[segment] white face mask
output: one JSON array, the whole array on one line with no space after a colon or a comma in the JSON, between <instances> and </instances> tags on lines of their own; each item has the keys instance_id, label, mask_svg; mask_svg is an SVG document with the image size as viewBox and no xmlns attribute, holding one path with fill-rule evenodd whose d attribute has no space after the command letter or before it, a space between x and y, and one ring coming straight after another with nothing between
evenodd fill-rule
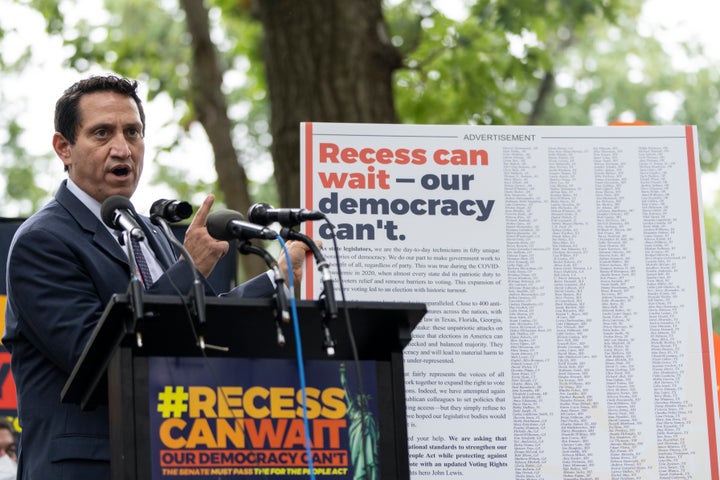
<instances>
[{"instance_id":1,"label":"white face mask","mask_svg":"<svg viewBox=\"0 0 720 480\"><path fill-rule=\"evenodd\" d=\"M7 455L3 455L0 459L0 480L14 480L16 477L17 468L17 464Z\"/></svg>"}]
</instances>

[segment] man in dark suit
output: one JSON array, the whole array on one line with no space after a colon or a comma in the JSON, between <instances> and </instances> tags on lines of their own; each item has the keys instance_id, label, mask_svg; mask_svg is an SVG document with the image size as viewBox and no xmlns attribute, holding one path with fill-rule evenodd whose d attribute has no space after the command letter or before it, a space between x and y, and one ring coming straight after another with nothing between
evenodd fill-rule
<instances>
[{"instance_id":1,"label":"man in dark suit","mask_svg":"<svg viewBox=\"0 0 720 480\"><path fill-rule=\"evenodd\" d=\"M3 342L11 353L11 367L16 384L22 433L19 451L18 478L30 480L104 480L110 478L107 407L101 406L91 411L81 411L78 406L59 402L61 391L111 296L128 290L129 260L114 233L100 220L101 203L111 195L133 196L143 169L145 119L142 104L136 92L137 82L112 76L83 79L65 91L56 105L53 147L68 173L52 201L23 223L13 239L8 259L6 329ZM146 252L153 274L152 285L145 284L148 293L173 294L178 290L188 292L194 279L186 260L176 258L169 242L162 232L144 219L142 225L148 241ZM187 229L184 245L202 275L206 277L229 248L228 242L214 240L208 233L204 224L215 197L208 196ZM272 295L274 289L271 276L264 274L238 287L232 294L257 297ZM299 242L288 242L293 272L297 276L308 249ZM287 273L287 266L281 257L280 265Z\"/></svg>"}]
</instances>

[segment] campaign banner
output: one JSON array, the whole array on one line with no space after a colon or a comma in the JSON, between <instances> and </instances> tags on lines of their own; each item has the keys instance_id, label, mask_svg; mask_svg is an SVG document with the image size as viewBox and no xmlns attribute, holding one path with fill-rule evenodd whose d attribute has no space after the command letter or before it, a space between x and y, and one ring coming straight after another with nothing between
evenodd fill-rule
<instances>
[{"instance_id":1,"label":"campaign banner","mask_svg":"<svg viewBox=\"0 0 720 480\"><path fill-rule=\"evenodd\" d=\"M354 479L358 475L379 479L379 460L378 389L374 362L362 360L359 364L363 385L358 384L356 364L330 360L306 361L304 365L307 381L305 391L300 387L297 363L293 360L275 359L169 358L149 358L149 379L152 479L182 478L188 479L285 479L307 477L312 471L316 478L328 480Z\"/></svg>"},{"instance_id":2,"label":"campaign banner","mask_svg":"<svg viewBox=\"0 0 720 480\"><path fill-rule=\"evenodd\" d=\"M303 224L305 234L322 240L338 293L341 279L347 300L426 302L429 310L404 351L410 471L412 479L453 477L504 480L718 478L717 402L697 150L697 130L691 126L624 126L602 127L356 124L306 123L301 125L301 207L323 212L329 221ZM306 266L305 298L317 298L323 287L311 263Z\"/></svg>"},{"instance_id":3,"label":"campaign banner","mask_svg":"<svg viewBox=\"0 0 720 480\"><path fill-rule=\"evenodd\" d=\"M11 422L17 434L22 431L18 420L16 388L10 367L10 355L0 342L0 416ZM9 248L15 233L24 220L17 218L0 218L0 271L0 332L4 333L5 321L5 312L7 300L6 293L6 267Z\"/></svg>"}]
</instances>

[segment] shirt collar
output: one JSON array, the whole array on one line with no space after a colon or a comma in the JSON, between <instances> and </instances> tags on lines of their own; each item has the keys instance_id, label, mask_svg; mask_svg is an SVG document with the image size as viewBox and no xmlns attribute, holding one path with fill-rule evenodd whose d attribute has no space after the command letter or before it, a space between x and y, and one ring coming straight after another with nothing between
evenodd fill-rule
<instances>
[{"instance_id":1,"label":"shirt collar","mask_svg":"<svg viewBox=\"0 0 720 480\"><path fill-rule=\"evenodd\" d=\"M118 231L115 230L106 225L102 219L101 212L101 203L92 197L79 187L69 178L67 180L67 187L70 192L78 198L85 207L89 209L108 230L112 235L113 237L117 238Z\"/></svg>"},{"instance_id":2,"label":"shirt collar","mask_svg":"<svg viewBox=\"0 0 720 480\"><path fill-rule=\"evenodd\" d=\"M95 199L89 195L79 187L69 178L67 180L67 186L68 190L76 196L96 217L102 221L101 214L101 204Z\"/></svg>"}]
</instances>

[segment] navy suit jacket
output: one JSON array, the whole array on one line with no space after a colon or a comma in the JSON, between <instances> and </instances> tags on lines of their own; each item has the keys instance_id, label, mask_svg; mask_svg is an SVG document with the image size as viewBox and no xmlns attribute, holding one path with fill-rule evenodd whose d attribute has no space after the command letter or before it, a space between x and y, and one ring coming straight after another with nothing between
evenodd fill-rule
<instances>
[{"instance_id":1,"label":"navy suit jacket","mask_svg":"<svg viewBox=\"0 0 720 480\"><path fill-rule=\"evenodd\" d=\"M127 291L130 276L127 255L102 222L71 193L63 182L53 200L22 224L13 239L8 256L6 326L3 343L11 353L11 366L17 389L19 416L22 429L19 454L18 479L37 480L104 480L110 478L108 416L107 406L100 406L91 411L81 411L77 405L60 403L61 391L111 296ZM178 261L164 232L143 219L148 241L167 271L148 289L148 293L175 294L174 284L183 292L188 292L192 284L191 270L185 261ZM273 295L273 285L267 275L261 275L233 290L229 294L256 297Z\"/></svg>"}]
</instances>

